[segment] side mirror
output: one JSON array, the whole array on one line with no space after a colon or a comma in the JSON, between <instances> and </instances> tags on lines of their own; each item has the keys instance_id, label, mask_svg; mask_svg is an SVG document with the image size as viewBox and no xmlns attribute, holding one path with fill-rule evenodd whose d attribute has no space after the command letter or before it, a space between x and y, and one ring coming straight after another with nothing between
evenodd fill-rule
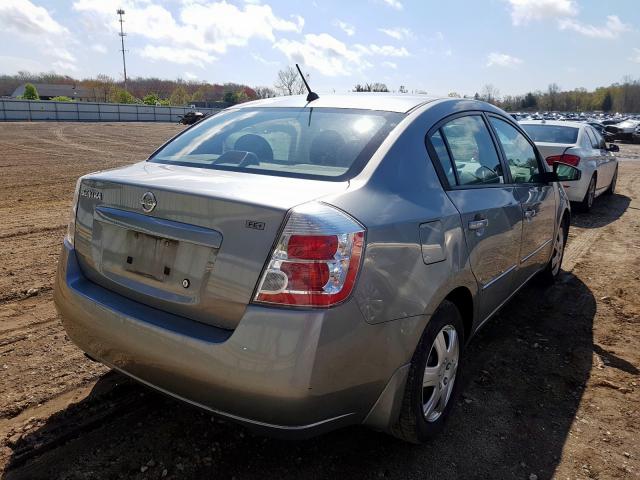
<instances>
[{"instance_id":1,"label":"side mirror","mask_svg":"<svg viewBox=\"0 0 640 480\"><path fill-rule=\"evenodd\" d=\"M611 152L619 152L620 150L619 146L615 144L611 143L608 147L607 150Z\"/></svg>"},{"instance_id":2,"label":"side mirror","mask_svg":"<svg viewBox=\"0 0 640 480\"><path fill-rule=\"evenodd\" d=\"M556 175L557 179L556 181L565 182L572 181L576 181L580 180L582 171L577 168L571 165L566 164L558 162L553 163L553 173Z\"/></svg>"}]
</instances>

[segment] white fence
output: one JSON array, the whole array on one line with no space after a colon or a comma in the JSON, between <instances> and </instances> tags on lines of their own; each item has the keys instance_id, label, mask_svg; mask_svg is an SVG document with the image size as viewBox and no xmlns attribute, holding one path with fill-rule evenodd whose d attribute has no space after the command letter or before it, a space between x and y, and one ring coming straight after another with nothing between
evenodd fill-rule
<instances>
[{"instance_id":1,"label":"white fence","mask_svg":"<svg viewBox=\"0 0 640 480\"><path fill-rule=\"evenodd\" d=\"M121 104L90 102L65 102L0 99L0 121L69 121L92 122L108 121L125 122L178 122L181 116L194 109L187 107L173 107L132 104ZM209 114L217 113L221 109L207 108L198 108L194 110Z\"/></svg>"}]
</instances>

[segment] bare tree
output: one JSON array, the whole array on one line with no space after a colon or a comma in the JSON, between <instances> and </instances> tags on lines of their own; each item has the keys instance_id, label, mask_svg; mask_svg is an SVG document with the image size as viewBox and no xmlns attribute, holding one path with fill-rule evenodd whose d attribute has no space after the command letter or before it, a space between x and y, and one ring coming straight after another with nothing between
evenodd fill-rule
<instances>
[{"instance_id":1,"label":"bare tree","mask_svg":"<svg viewBox=\"0 0 640 480\"><path fill-rule=\"evenodd\" d=\"M353 91L356 92L387 92L389 91L385 83L373 82L375 83L366 83L363 85L359 84L355 85Z\"/></svg>"},{"instance_id":2,"label":"bare tree","mask_svg":"<svg viewBox=\"0 0 640 480\"><path fill-rule=\"evenodd\" d=\"M269 87L263 86L259 86L254 88L256 95L258 99L271 98L276 96L277 94L275 90Z\"/></svg>"},{"instance_id":3,"label":"bare tree","mask_svg":"<svg viewBox=\"0 0 640 480\"><path fill-rule=\"evenodd\" d=\"M299 74L295 68L288 66L287 68L278 72L278 77L274 85L275 89L283 95L296 95L304 93L305 87L303 82Z\"/></svg>"},{"instance_id":4,"label":"bare tree","mask_svg":"<svg viewBox=\"0 0 640 480\"><path fill-rule=\"evenodd\" d=\"M559 97L560 87L555 83L551 83L548 87L548 108L551 110L556 110L559 108L558 95Z\"/></svg>"},{"instance_id":5,"label":"bare tree","mask_svg":"<svg viewBox=\"0 0 640 480\"><path fill-rule=\"evenodd\" d=\"M481 99L489 103L496 103L499 95L499 91L493 84L487 84L482 87L481 94Z\"/></svg>"}]
</instances>

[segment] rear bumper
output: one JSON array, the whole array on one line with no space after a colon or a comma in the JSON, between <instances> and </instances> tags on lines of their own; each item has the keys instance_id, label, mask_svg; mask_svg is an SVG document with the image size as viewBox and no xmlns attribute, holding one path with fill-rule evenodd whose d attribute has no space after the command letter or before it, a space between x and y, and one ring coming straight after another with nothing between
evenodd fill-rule
<instances>
[{"instance_id":1,"label":"rear bumper","mask_svg":"<svg viewBox=\"0 0 640 480\"><path fill-rule=\"evenodd\" d=\"M150 386L183 400L271 434L300 437L313 435L345 425L362 423L371 417L373 426L384 429L396 413L397 397L402 395L405 383L394 373L409 362L426 319L422 316L374 325L367 324L353 301L328 310L294 310L249 306L237 328L232 331L210 326L152 308L118 295L86 279L80 270L73 249L65 242L58 267L54 298L66 331L75 344L92 357Z\"/></svg>"}]
</instances>

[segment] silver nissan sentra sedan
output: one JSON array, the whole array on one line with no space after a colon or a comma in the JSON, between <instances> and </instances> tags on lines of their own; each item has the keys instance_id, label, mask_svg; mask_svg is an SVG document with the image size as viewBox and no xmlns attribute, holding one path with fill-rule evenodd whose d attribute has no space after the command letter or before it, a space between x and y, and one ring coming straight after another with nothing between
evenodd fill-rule
<instances>
[{"instance_id":1,"label":"silver nissan sentra sedan","mask_svg":"<svg viewBox=\"0 0 640 480\"><path fill-rule=\"evenodd\" d=\"M551 284L559 272L570 221L569 202L560 182L580 180L579 170L559 162L549 167L527 135L506 113L486 103L462 99L361 93L324 96L308 103L304 97L283 97L236 105L183 131L139 164L83 176L77 184L72 216L56 274L55 301L70 338L89 356L167 394L273 435L308 436L350 424L361 424L420 443L440 431L455 401L464 346L478 329L534 275Z\"/></svg>"}]
</instances>

